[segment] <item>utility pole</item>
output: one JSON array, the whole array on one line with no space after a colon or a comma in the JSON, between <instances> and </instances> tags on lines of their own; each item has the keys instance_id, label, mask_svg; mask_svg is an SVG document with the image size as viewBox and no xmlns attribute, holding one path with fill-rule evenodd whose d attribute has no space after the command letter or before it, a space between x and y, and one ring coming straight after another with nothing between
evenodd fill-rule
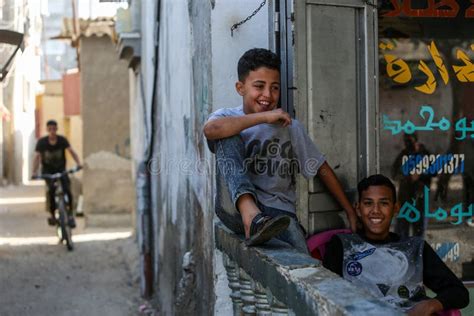
<instances>
[{"instance_id":1,"label":"utility pole","mask_svg":"<svg viewBox=\"0 0 474 316\"><path fill-rule=\"evenodd\" d=\"M77 16L76 11L76 0L71 0L72 6L73 33L72 38L72 46L75 47L76 51L77 67L80 72L80 61L79 40L79 28Z\"/></svg>"}]
</instances>

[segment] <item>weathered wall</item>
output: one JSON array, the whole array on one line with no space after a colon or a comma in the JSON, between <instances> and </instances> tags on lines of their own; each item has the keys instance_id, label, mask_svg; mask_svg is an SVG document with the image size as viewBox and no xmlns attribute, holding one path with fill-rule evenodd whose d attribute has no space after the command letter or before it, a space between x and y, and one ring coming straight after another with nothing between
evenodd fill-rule
<instances>
[{"instance_id":1,"label":"weathered wall","mask_svg":"<svg viewBox=\"0 0 474 316\"><path fill-rule=\"evenodd\" d=\"M130 85L130 123L132 127L130 132L131 142L131 155L133 163L132 175L135 176L137 166L144 158L145 151L149 142L151 131L151 107L153 95L153 85L155 69L154 57L155 51L155 34L157 5L155 1L140 1L138 6L138 21L133 20L133 31L139 32L141 36L141 47L140 52L133 52L140 56L140 66L136 73L131 68L129 71ZM141 23L138 25L134 24Z\"/></svg>"},{"instance_id":2,"label":"weathered wall","mask_svg":"<svg viewBox=\"0 0 474 316\"><path fill-rule=\"evenodd\" d=\"M68 129L66 135L72 147L81 159L81 163L83 160L83 126L82 117L79 115L74 115L66 118ZM72 158L73 157L68 157L69 166L72 167L76 164Z\"/></svg>"},{"instance_id":3,"label":"weathered wall","mask_svg":"<svg viewBox=\"0 0 474 316\"><path fill-rule=\"evenodd\" d=\"M39 62L34 55L33 48L29 46L22 52L18 52L15 58L13 67L10 71L7 78L0 84L3 91L3 102L6 108L10 111L11 119L6 125L5 137L10 138L5 143L5 161L6 177L8 182L16 184L20 184L28 182L31 176L32 163L32 159L35 143L35 94L39 77Z\"/></svg>"},{"instance_id":4,"label":"weathered wall","mask_svg":"<svg viewBox=\"0 0 474 316\"><path fill-rule=\"evenodd\" d=\"M129 114L129 82L127 65L125 61L117 61L115 47L108 36L102 37L93 36L81 38L81 105L83 120L83 152L85 164L83 179L84 209L87 215L87 225L118 225L131 224L131 212L134 202L134 192L131 178Z\"/></svg>"},{"instance_id":5,"label":"weathered wall","mask_svg":"<svg viewBox=\"0 0 474 316\"><path fill-rule=\"evenodd\" d=\"M241 0L237 1L229 0L215 0L215 5L212 11L211 17L212 35L212 67L213 89L212 110L214 111L220 108L239 106L242 100L235 90L235 82L238 80L237 75L237 64L238 60L243 53L249 49L257 47L262 48L269 48L268 36L268 4L263 7L254 17L235 30L232 38L230 30L232 25L244 19L254 11L259 5L261 1L249 0Z\"/></svg>"},{"instance_id":6,"label":"weathered wall","mask_svg":"<svg viewBox=\"0 0 474 316\"><path fill-rule=\"evenodd\" d=\"M45 136L47 133L46 121L51 120L56 120L58 123L58 134L65 135L65 129L66 127L63 106L62 80L49 80L47 81L41 81L41 83L44 87L44 91L43 96L40 100L41 100L41 104L37 108L40 112L41 121L39 126L40 136Z\"/></svg>"},{"instance_id":7,"label":"weathered wall","mask_svg":"<svg viewBox=\"0 0 474 316\"><path fill-rule=\"evenodd\" d=\"M10 67L9 73L0 84L2 98L0 99L11 114L11 121L0 124L3 129L0 141L0 149L2 153L0 157L0 177L6 179L8 183L20 184L28 182L31 176L32 160L35 143L35 95L40 73L40 58L38 50L42 30L41 26L40 3L32 1L28 2L10 0L4 1L1 9L3 13L0 22L1 28L26 34L23 51L18 51Z\"/></svg>"},{"instance_id":8,"label":"weathered wall","mask_svg":"<svg viewBox=\"0 0 474 316\"><path fill-rule=\"evenodd\" d=\"M221 108L239 106L243 100L235 91L235 83L238 79L237 74L237 61L246 50L256 47L269 48L268 25L268 5L264 6L253 18L241 26L231 35L230 29L232 25L244 19L257 8L260 3L253 0L234 1L230 0L216 0L211 13L212 57L212 107L211 112ZM232 307L227 278L222 262L222 253L216 249L214 256L215 293L216 297L214 311L215 315L228 315L232 313Z\"/></svg>"},{"instance_id":9,"label":"weathered wall","mask_svg":"<svg viewBox=\"0 0 474 316\"><path fill-rule=\"evenodd\" d=\"M161 1L159 62L157 115L156 119L157 129L154 147L154 162L150 165L152 173L152 202L154 221L154 238L155 280L158 304L162 315L204 315L212 313L214 297L212 259L213 250L212 199L211 183L208 176L210 166L206 164L209 154L205 148L202 135L203 124L208 114L211 95L211 76L210 1L168 1Z\"/></svg>"}]
</instances>

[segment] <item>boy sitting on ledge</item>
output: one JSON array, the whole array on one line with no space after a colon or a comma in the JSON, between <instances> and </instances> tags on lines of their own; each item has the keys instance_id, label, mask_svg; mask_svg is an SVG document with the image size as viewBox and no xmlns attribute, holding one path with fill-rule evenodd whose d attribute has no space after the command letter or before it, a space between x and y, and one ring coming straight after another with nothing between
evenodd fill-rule
<instances>
[{"instance_id":1,"label":"boy sitting on ledge","mask_svg":"<svg viewBox=\"0 0 474 316\"><path fill-rule=\"evenodd\" d=\"M354 211L333 171L304 129L303 125L281 109L277 109L280 92L280 58L268 49L250 49L238 61L238 81L235 88L242 97L243 104L239 107L222 109L212 113L204 127L204 131L210 150L216 154L217 166L217 178L216 213L223 223L237 234L245 233L247 246L259 245L275 237L287 242L300 252L308 253L305 237L296 217L296 172L300 172L307 178L318 176L346 212L353 232L355 228L356 218ZM227 199L232 201L233 205L223 205Z\"/></svg>"},{"instance_id":2,"label":"boy sitting on ledge","mask_svg":"<svg viewBox=\"0 0 474 316\"><path fill-rule=\"evenodd\" d=\"M386 177L382 175L373 175L362 180L358 185L359 201L356 207L357 215L362 223L363 231L357 234L339 234L333 237L326 247L326 251L323 261L325 267L387 302L406 311L410 315L430 315L444 310L465 308L469 302L469 293L462 283L438 256L434 250L421 237L411 237L401 240L399 236L389 231L392 220L399 210L399 205L396 201L396 192L393 183ZM438 295L434 298L427 298L423 284Z\"/></svg>"}]
</instances>

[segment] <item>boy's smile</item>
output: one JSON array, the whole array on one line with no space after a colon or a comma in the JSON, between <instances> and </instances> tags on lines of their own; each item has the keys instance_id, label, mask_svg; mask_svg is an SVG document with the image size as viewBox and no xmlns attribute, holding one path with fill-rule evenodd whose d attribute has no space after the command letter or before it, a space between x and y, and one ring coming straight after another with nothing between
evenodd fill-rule
<instances>
[{"instance_id":1,"label":"boy's smile","mask_svg":"<svg viewBox=\"0 0 474 316\"><path fill-rule=\"evenodd\" d=\"M367 190L363 191L357 206L357 213L363 224L366 237L373 240L383 240L388 236L391 222L393 217L398 213L399 209L398 203L394 203L394 198L391 190L388 186L380 185L378 186L369 186Z\"/></svg>"},{"instance_id":2,"label":"boy's smile","mask_svg":"<svg viewBox=\"0 0 474 316\"><path fill-rule=\"evenodd\" d=\"M261 67L253 71L250 71L248 75L243 82L239 81L236 84L236 90L243 98L244 111L246 114L263 112L272 110L276 108L279 99L280 91L280 74L278 70L272 69L265 67Z\"/></svg>"},{"instance_id":3,"label":"boy's smile","mask_svg":"<svg viewBox=\"0 0 474 316\"><path fill-rule=\"evenodd\" d=\"M47 131L50 137L55 137L57 133L58 127L55 125L51 125L47 126Z\"/></svg>"}]
</instances>

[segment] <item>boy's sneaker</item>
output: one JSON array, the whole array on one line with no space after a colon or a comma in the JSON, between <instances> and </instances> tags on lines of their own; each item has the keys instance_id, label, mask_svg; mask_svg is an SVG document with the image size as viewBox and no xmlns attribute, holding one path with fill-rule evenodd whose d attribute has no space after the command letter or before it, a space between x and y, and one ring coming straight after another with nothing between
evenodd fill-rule
<instances>
[{"instance_id":1,"label":"boy's sneaker","mask_svg":"<svg viewBox=\"0 0 474 316\"><path fill-rule=\"evenodd\" d=\"M47 222L48 220L48 225L53 226L57 225L57 220L53 217L48 217Z\"/></svg>"},{"instance_id":2,"label":"boy's sneaker","mask_svg":"<svg viewBox=\"0 0 474 316\"><path fill-rule=\"evenodd\" d=\"M75 218L71 216L71 217L68 218L68 226L71 228L75 228L76 226Z\"/></svg>"},{"instance_id":3,"label":"boy's sneaker","mask_svg":"<svg viewBox=\"0 0 474 316\"><path fill-rule=\"evenodd\" d=\"M256 215L252 221L250 229L250 237L244 242L248 246L255 246L260 245L266 242L277 235L286 230L290 223L290 217L285 215L279 215L275 217L266 216L261 213Z\"/></svg>"}]
</instances>

